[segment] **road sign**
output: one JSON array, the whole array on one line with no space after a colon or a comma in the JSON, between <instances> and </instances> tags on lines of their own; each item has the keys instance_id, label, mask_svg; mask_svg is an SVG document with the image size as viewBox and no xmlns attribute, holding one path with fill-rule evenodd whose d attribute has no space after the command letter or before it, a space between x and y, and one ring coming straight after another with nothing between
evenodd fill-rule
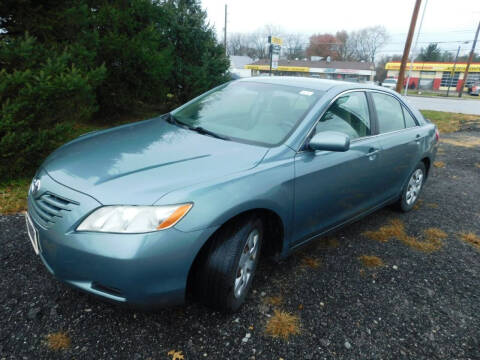
<instances>
[{"instance_id":1,"label":"road sign","mask_svg":"<svg viewBox=\"0 0 480 360\"><path fill-rule=\"evenodd\" d=\"M271 36L268 37L268 38L270 53L270 76L271 74L272 69L278 69L278 62L280 54L281 48L282 43L283 43L282 39L277 37Z\"/></svg>"}]
</instances>

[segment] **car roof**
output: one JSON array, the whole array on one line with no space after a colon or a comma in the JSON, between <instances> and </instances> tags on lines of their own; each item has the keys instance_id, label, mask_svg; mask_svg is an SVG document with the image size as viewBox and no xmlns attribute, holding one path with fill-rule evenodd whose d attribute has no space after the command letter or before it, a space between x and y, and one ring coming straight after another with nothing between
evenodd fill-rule
<instances>
[{"instance_id":1,"label":"car roof","mask_svg":"<svg viewBox=\"0 0 480 360\"><path fill-rule=\"evenodd\" d=\"M360 89L358 88L377 89L385 91L385 88L365 83L357 83L337 80L321 79L306 77L280 76L259 76L255 77L243 78L236 81L247 82L257 82L305 88L316 90L325 91L335 88L342 91L350 89Z\"/></svg>"}]
</instances>

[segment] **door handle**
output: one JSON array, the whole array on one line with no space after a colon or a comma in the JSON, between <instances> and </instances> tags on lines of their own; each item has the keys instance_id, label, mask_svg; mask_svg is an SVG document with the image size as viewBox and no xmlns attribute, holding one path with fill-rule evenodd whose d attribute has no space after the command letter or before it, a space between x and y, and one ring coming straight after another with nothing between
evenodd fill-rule
<instances>
[{"instance_id":1,"label":"door handle","mask_svg":"<svg viewBox=\"0 0 480 360\"><path fill-rule=\"evenodd\" d=\"M368 150L370 151L366 154L367 157L371 158L377 154L378 154L380 150L376 148L372 148Z\"/></svg>"},{"instance_id":2,"label":"door handle","mask_svg":"<svg viewBox=\"0 0 480 360\"><path fill-rule=\"evenodd\" d=\"M420 138L421 138L420 134L417 134L415 138L415 140L418 144L420 142Z\"/></svg>"}]
</instances>

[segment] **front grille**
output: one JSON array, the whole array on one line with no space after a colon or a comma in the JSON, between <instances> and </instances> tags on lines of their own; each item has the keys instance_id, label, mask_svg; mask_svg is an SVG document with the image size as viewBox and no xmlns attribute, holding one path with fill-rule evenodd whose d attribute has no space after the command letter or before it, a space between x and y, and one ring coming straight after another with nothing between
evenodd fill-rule
<instances>
[{"instance_id":1,"label":"front grille","mask_svg":"<svg viewBox=\"0 0 480 360\"><path fill-rule=\"evenodd\" d=\"M47 227L55 223L57 219L62 217L62 216L65 211L71 211L72 206L80 205L79 203L59 196L51 193L50 192L46 192L36 199L32 196L29 197L29 202L31 211L35 214L37 219L43 223L41 224Z\"/></svg>"}]
</instances>

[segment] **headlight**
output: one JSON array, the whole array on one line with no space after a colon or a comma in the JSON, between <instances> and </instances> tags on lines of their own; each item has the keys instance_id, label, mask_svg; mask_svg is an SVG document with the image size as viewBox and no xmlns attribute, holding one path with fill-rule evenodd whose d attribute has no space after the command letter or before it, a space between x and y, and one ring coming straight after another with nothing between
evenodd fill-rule
<instances>
[{"instance_id":1,"label":"headlight","mask_svg":"<svg viewBox=\"0 0 480 360\"><path fill-rule=\"evenodd\" d=\"M92 213L77 227L77 231L90 231L103 232L126 233L141 233L152 232L169 228L173 226L182 218L186 215L193 205L191 203L168 206L105 206L98 209Z\"/></svg>"}]
</instances>

